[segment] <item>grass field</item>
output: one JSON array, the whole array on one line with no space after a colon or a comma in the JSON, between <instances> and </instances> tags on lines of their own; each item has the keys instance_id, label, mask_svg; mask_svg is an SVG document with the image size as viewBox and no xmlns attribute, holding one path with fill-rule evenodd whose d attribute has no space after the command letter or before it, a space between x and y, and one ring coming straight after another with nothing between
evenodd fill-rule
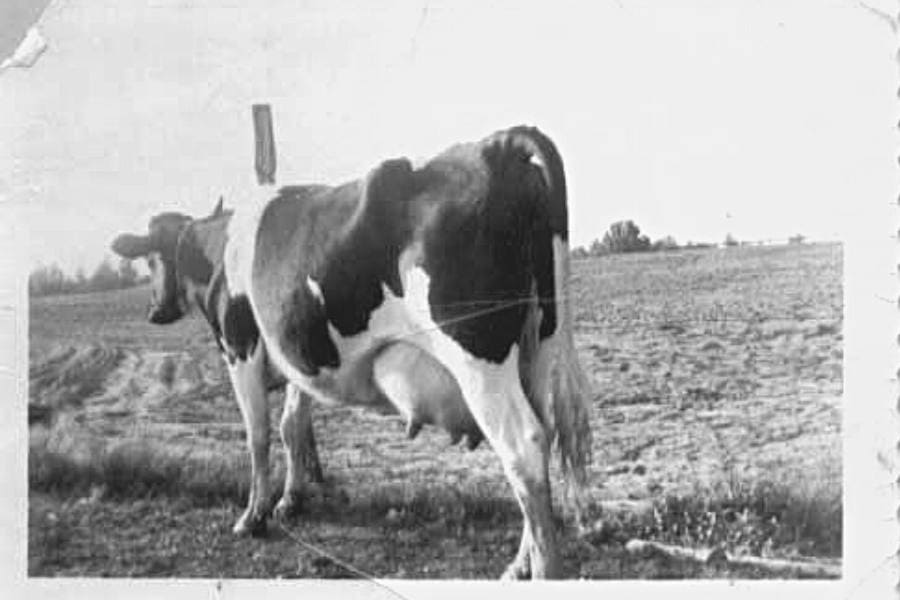
<instances>
[{"instance_id":1,"label":"grass field","mask_svg":"<svg viewBox=\"0 0 900 600\"><path fill-rule=\"evenodd\" d=\"M592 529L577 535L568 518L559 519L564 561L568 576L592 578L683 577L771 577L768 571L628 554L623 542L636 537L692 547L722 547L732 554L839 561L841 548L842 249L835 243L797 246L750 247L614 256L574 261L572 289L579 355L593 385L592 419L594 460L590 488ZM30 308L29 574L33 576L347 577L346 570L298 545L285 531L271 526L267 539L236 539L229 531L245 503L249 473L240 416L210 334L198 317L165 328L144 322L147 289L35 299ZM516 552L522 522L497 460L486 443L473 453L450 445L446 434L427 429L415 440L406 440L401 420L339 407L317 407L314 420L327 483L309 493L304 511L289 532L378 577L443 578L496 578ZM273 426L274 478L281 478L280 442ZM271 396L272 423L278 423L282 398Z\"/></svg>"}]
</instances>

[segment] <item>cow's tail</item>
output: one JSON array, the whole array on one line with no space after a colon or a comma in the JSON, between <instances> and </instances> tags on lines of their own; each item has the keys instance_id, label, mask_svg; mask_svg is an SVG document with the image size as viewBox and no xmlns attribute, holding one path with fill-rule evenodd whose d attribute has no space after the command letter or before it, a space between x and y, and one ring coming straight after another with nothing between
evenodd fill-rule
<instances>
[{"instance_id":1,"label":"cow's tail","mask_svg":"<svg viewBox=\"0 0 900 600\"><path fill-rule=\"evenodd\" d=\"M553 243L555 295L558 319L556 339L552 346L553 358L551 369L551 395L552 411L562 466L570 481L568 498L575 508L579 518L583 517L583 503L587 485L587 467L590 463L592 442L589 421L590 385L583 371L576 351L573 333L573 322L569 290L570 267L568 241L554 236Z\"/></svg>"},{"instance_id":2,"label":"cow's tail","mask_svg":"<svg viewBox=\"0 0 900 600\"><path fill-rule=\"evenodd\" d=\"M545 391L532 400L544 405L534 407L542 417L559 452L562 469L569 482L567 499L581 518L587 479L587 468L591 460L591 432L589 424L590 386L580 364L575 347L569 286L570 272L566 180L562 161L559 152L551 140L536 128L519 126L505 132L508 143L529 155L532 161L541 169L546 187L546 211L538 211L549 227L549 236L544 235L544 244L552 244L552 283L538 281L538 294L542 305L555 307L555 324L541 322L537 352L538 362L549 361L541 370L549 376L549 382L537 386ZM543 259L545 269L550 270L549 260ZM547 309L543 311L545 321Z\"/></svg>"}]
</instances>

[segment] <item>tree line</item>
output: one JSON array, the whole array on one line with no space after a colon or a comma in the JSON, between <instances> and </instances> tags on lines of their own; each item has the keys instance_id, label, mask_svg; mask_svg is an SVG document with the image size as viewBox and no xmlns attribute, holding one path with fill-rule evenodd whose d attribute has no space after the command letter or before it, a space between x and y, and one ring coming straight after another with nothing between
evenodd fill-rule
<instances>
[{"instance_id":1,"label":"tree line","mask_svg":"<svg viewBox=\"0 0 900 600\"><path fill-rule=\"evenodd\" d=\"M572 251L573 257L578 258L623 253L660 251L677 249L680 247L674 237L666 236L655 241L651 241L647 235L642 234L640 228L631 220L626 220L613 223L601 239L596 239L586 248L582 246L577 247ZM696 247L696 244L688 244L692 247Z\"/></svg>"},{"instance_id":2,"label":"tree line","mask_svg":"<svg viewBox=\"0 0 900 600\"><path fill-rule=\"evenodd\" d=\"M697 243L689 241L683 245L679 245L675 238L669 235L652 242L647 235L642 234L640 228L631 220L627 220L613 223L601 239L595 239L588 247L578 246L572 250L572 257L579 258L624 253L666 251L687 248L699 249L716 247L716 244L703 242ZM747 242L738 240L729 232L721 244L726 247L731 247L762 243L764 242ZM793 245L806 243L805 236L799 234L789 238L788 243Z\"/></svg>"},{"instance_id":3,"label":"tree line","mask_svg":"<svg viewBox=\"0 0 900 600\"><path fill-rule=\"evenodd\" d=\"M129 259L121 259L115 268L106 257L89 276L80 267L73 276L68 275L56 264L40 266L33 270L29 276L28 285L29 296L41 296L93 292L127 288L144 283L149 279L145 276L141 278Z\"/></svg>"}]
</instances>

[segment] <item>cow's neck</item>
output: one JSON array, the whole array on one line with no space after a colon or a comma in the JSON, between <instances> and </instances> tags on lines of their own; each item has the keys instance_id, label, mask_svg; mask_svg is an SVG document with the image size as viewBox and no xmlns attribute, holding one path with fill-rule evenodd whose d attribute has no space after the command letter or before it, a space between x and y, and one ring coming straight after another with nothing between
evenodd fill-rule
<instances>
[{"instance_id":1,"label":"cow's neck","mask_svg":"<svg viewBox=\"0 0 900 600\"><path fill-rule=\"evenodd\" d=\"M194 222L190 229L183 234L179 243L178 276L182 283L187 289L188 295L209 319L210 292L218 287L216 282L221 276L224 259L224 251L227 234L227 226L230 219L230 213L220 217Z\"/></svg>"}]
</instances>

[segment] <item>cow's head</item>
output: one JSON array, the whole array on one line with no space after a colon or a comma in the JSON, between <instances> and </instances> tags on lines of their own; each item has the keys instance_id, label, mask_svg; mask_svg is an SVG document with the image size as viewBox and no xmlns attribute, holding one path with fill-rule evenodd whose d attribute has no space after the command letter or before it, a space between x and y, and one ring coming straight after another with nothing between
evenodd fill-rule
<instances>
[{"instance_id":1,"label":"cow's head","mask_svg":"<svg viewBox=\"0 0 900 600\"><path fill-rule=\"evenodd\" d=\"M176 321L186 314L188 305L184 287L176 258L179 254L179 245L193 220L190 216L174 212L166 212L151 218L148 235L121 234L112 242L112 250L117 254L127 259L145 258L149 267L152 293L148 316L149 321L156 324L167 324ZM221 198L211 217L223 214Z\"/></svg>"},{"instance_id":2,"label":"cow's head","mask_svg":"<svg viewBox=\"0 0 900 600\"><path fill-rule=\"evenodd\" d=\"M186 311L185 300L178 284L178 276L175 264L175 258L179 237L192 219L184 214L168 212L151 218L148 235L124 234L120 235L112 242L112 250L124 258L133 259L142 257L146 258L150 273L152 295L148 315L150 322L157 324L165 324L173 322L182 317Z\"/></svg>"}]
</instances>

